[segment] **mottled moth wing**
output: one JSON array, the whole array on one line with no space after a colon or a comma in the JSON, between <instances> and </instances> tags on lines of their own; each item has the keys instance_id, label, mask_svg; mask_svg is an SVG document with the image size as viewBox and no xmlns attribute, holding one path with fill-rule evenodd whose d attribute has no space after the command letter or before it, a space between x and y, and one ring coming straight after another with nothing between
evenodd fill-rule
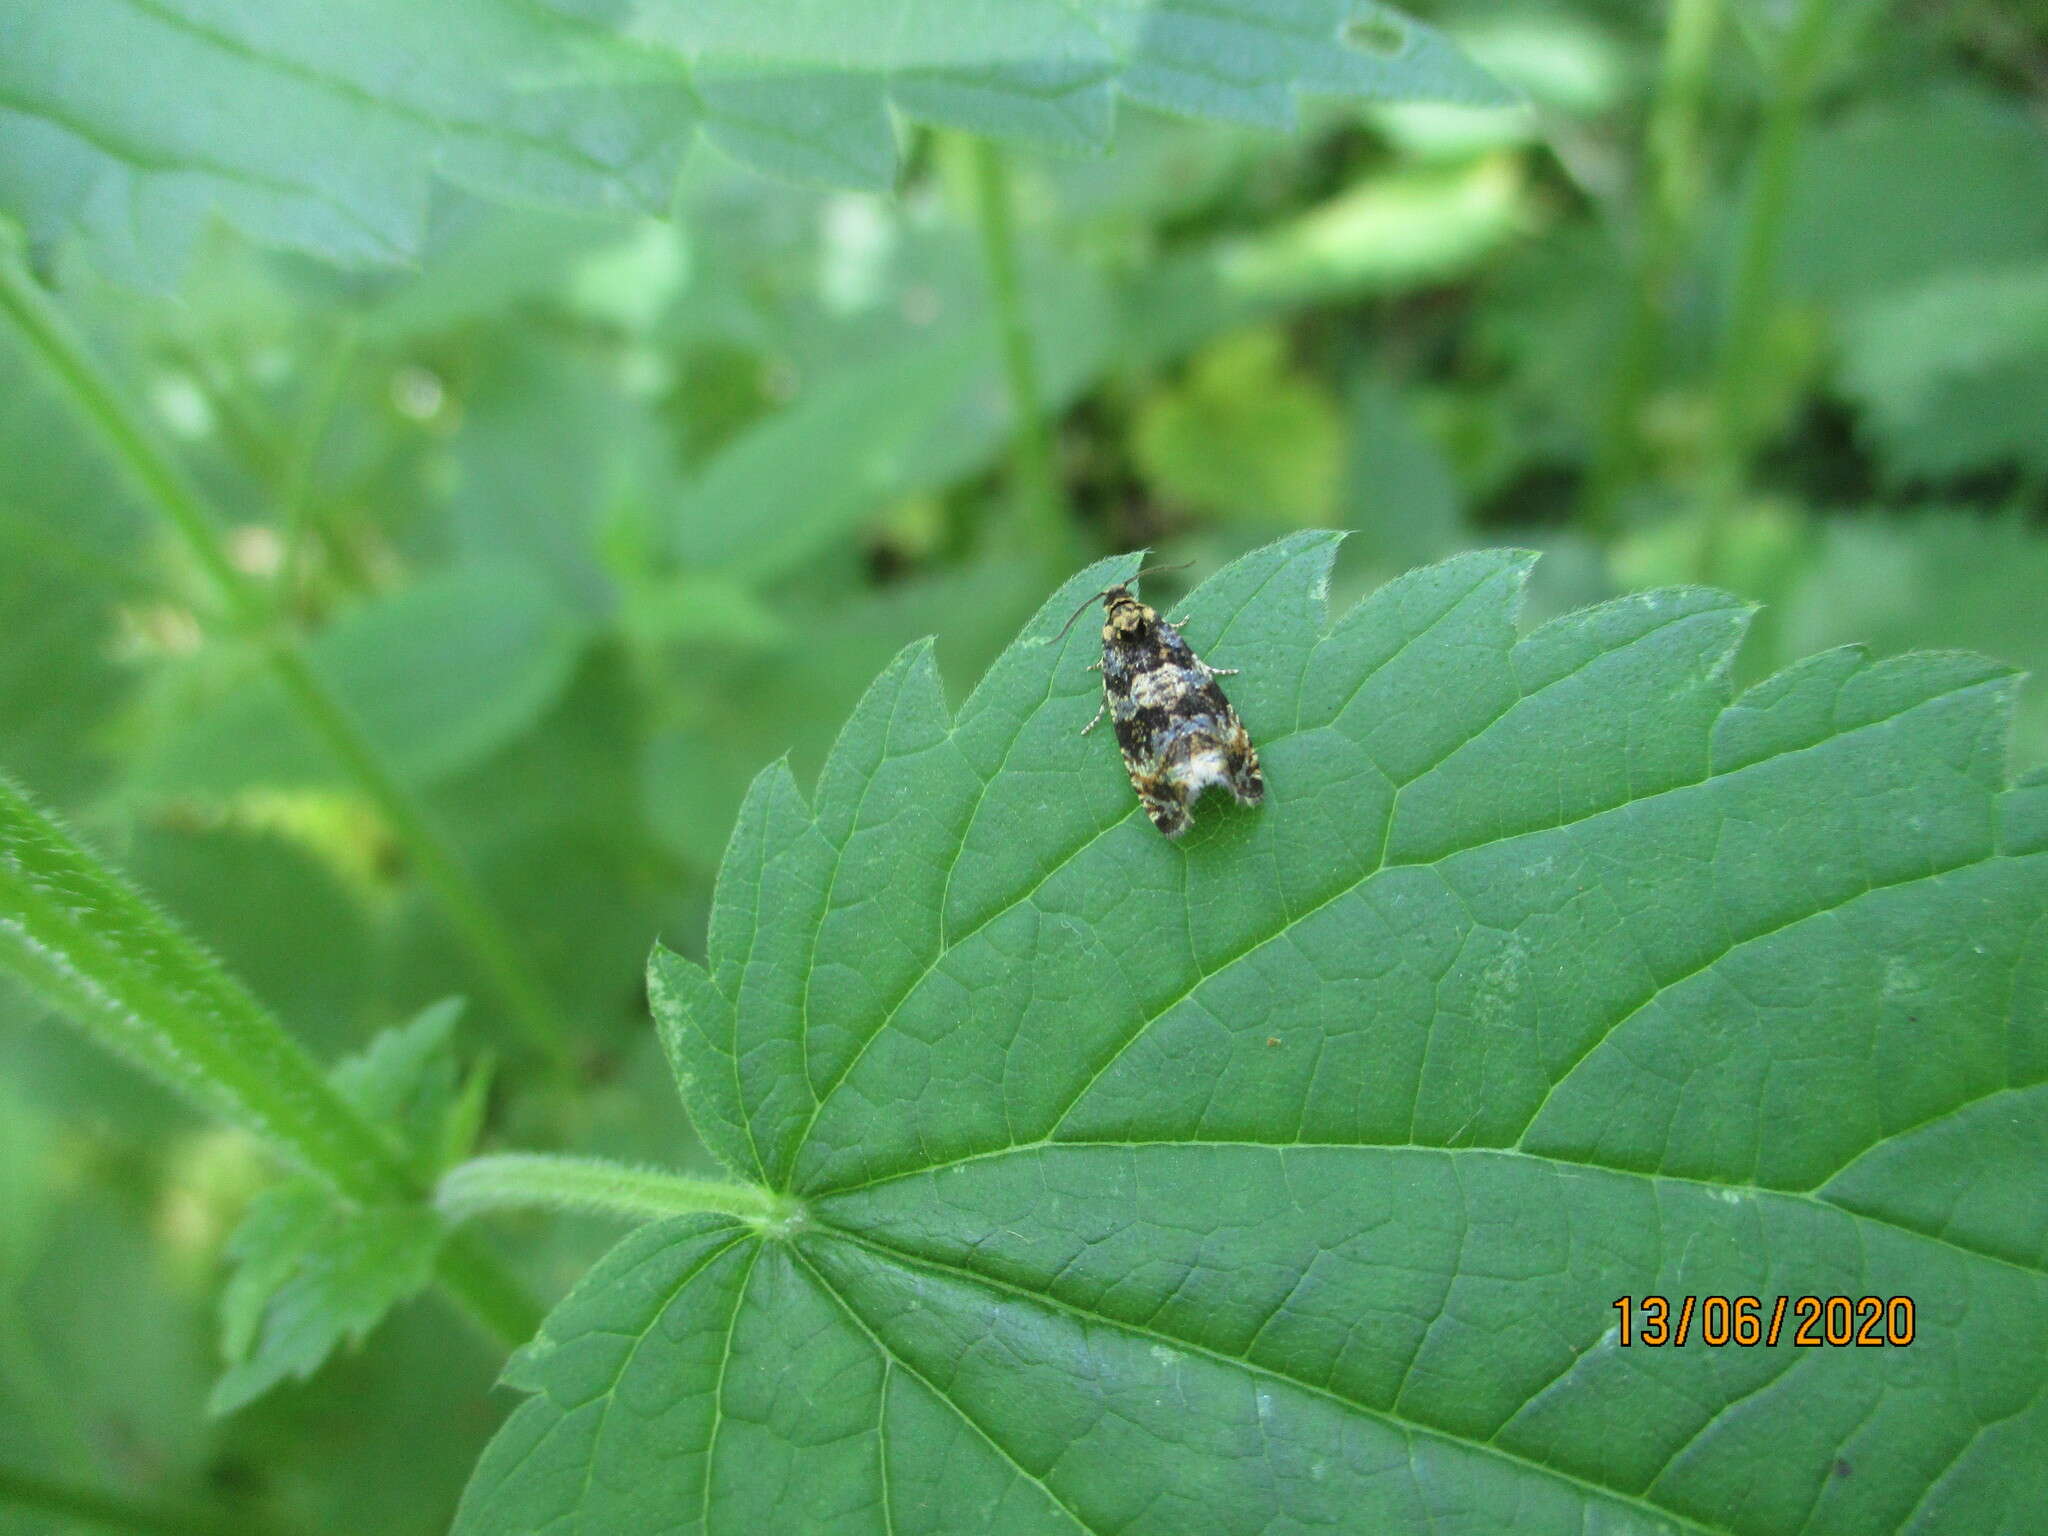
<instances>
[{"instance_id":1,"label":"mottled moth wing","mask_svg":"<svg viewBox=\"0 0 2048 1536\"><path fill-rule=\"evenodd\" d=\"M1143 635L1106 644L1103 666L1105 696L1131 783L1154 826L1168 837L1178 837L1190 824L1192 803L1211 785L1225 786L1242 804L1257 805L1263 800L1264 786L1257 753L1241 720L1207 666L1194 653L1176 628L1147 611Z\"/></svg>"}]
</instances>

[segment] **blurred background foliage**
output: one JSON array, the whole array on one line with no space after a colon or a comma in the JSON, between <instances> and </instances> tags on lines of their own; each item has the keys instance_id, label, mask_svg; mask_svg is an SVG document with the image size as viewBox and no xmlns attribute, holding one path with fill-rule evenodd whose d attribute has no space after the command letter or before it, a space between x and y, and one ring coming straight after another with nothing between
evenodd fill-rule
<instances>
[{"instance_id":1,"label":"blurred background foliage","mask_svg":"<svg viewBox=\"0 0 2048 1536\"><path fill-rule=\"evenodd\" d=\"M1291 138L1125 110L1112 154L1012 157L1022 290L1061 500L1049 525L1008 461L1014 419L976 226L973 146L920 128L885 192L802 190L703 150L685 165L670 219L588 219L505 208L438 187L416 265L349 271L257 249L216 226L152 293L63 245L36 252L67 311L226 518L226 548L478 877L567 1030L575 1087L564 1092L415 878L405 844L306 729L194 563L0 327L0 760L204 939L326 1060L440 997L465 994L464 1054L498 1061L485 1142L702 1166L647 1024L640 969L653 939L698 951L715 868L746 781L781 753L810 774L860 690L901 645L931 633L957 698L1059 576L1090 555L1142 546L1207 567L1298 526L1351 529L1339 603L1408 566L1488 543L1539 547L1535 617L1653 583L1709 581L1764 604L1741 664L1750 679L1822 646L1968 647L2039 669L2048 645L2048 19L1992 0L1835 4L1817 32L1771 3L1450 0L1416 7L1527 99L1517 107L1310 104ZM403 1309L357 1353L229 1418L207 1419L223 1241L265 1177L262 1156L78 1042L10 988L0 1004L0 1462L93 1488L166 1488L242 1511L246 1529L437 1532L492 1421L493 1351L433 1298ZM504 1229L538 1291L557 1294L611 1235L601 1223L555 1220ZM2048 690L2028 687L2014 747L2019 766L2048 762ZM97 1528L0 1504L0 1529Z\"/></svg>"}]
</instances>

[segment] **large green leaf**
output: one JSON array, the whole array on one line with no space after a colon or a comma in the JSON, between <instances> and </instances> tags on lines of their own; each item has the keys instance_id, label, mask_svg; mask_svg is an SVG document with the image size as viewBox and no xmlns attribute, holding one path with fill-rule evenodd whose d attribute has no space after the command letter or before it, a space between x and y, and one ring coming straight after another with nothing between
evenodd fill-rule
<instances>
[{"instance_id":1,"label":"large green leaf","mask_svg":"<svg viewBox=\"0 0 2048 1536\"><path fill-rule=\"evenodd\" d=\"M884 107L981 132L1082 148L1108 142L1119 95L1169 111L1282 128L1293 125L1296 92L1502 102L1507 94L1434 32L1371 0L903 0L855 7L811 0L713 0L640 0L632 31L695 59L721 61L702 76L706 98L724 120L712 129L743 155L775 169L780 156L798 173L830 168L829 153L851 169L894 160ZM748 105L756 105L781 147L749 144L744 131Z\"/></svg>"},{"instance_id":2,"label":"large green leaf","mask_svg":"<svg viewBox=\"0 0 2048 1536\"><path fill-rule=\"evenodd\" d=\"M926 645L888 668L846 726L809 802L779 764L755 782L720 874L706 968L658 951L651 980L657 1016L698 1130L735 1172L797 1193L806 1214L786 1225L689 1216L637 1231L577 1287L508 1375L530 1394L478 1468L457 1531L1020 1531L2024 1529L2021 1486L2048 1451L2048 1300L2040 1193L2048 1130L2048 782L2005 787L2011 674L1969 656L1823 653L1734 698L1727 674L1746 610L1713 591L1670 589L1578 612L1515 638L1525 556L1473 554L1397 579L1333 623L1323 609L1333 537L1306 533L1235 563L1186 599L1191 641L1220 666L1265 756L1272 793L1258 811L1210 801L1177 844L1144 822L1108 742L1076 735L1093 708L1089 626L1054 635L1075 604L1136 562L1103 562L1055 594L952 719ZM1920 1332L1906 1349L1651 1348L1617 1339L1617 1296L1910 1295Z\"/></svg>"},{"instance_id":3,"label":"large green leaf","mask_svg":"<svg viewBox=\"0 0 2048 1536\"><path fill-rule=\"evenodd\" d=\"M221 0L24 0L10 7L9 44L0 65L0 198L38 234L69 228L88 236L105 262L140 280L161 280L213 214L266 242L356 262L401 260L418 246L435 177L510 201L568 206L660 206L698 114L685 78L654 74L630 85L599 77L619 43L606 32L504 0L459 0L427 8L391 0L354 6L347 26L335 26L331 8L303 0L252 8Z\"/></svg>"},{"instance_id":4,"label":"large green leaf","mask_svg":"<svg viewBox=\"0 0 2048 1536\"><path fill-rule=\"evenodd\" d=\"M341 28L318 0L246 6L231 0L15 0L0 64L0 204L44 238L67 230L87 236L106 263L138 280L162 282L214 214L261 241L355 262L402 260L419 249L431 190L439 179L498 200L576 209L660 211L696 132L767 172L837 184L886 185L897 163L895 113L1011 138L1084 149L1109 142L1119 96L1183 113L1286 127L1299 90L1382 97L1500 100L1500 88L1433 31L1364 0L981 0L902 0L886 5L639 0L453 0L426 8L400 0L366 0Z\"/></svg>"}]
</instances>

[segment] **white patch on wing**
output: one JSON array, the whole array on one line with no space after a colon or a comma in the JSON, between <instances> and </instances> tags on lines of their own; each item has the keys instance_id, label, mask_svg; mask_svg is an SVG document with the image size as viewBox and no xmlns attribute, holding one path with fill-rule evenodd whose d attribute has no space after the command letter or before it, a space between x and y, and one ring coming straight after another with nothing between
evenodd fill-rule
<instances>
[{"instance_id":1,"label":"white patch on wing","mask_svg":"<svg viewBox=\"0 0 2048 1536\"><path fill-rule=\"evenodd\" d=\"M1130 696L1136 705L1149 708L1169 708L1186 694L1192 684L1182 668L1160 667L1138 673L1131 679Z\"/></svg>"},{"instance_id":2,"label":"white patch on wing","mask_svg":"<svg viewBox=\"0 0 2048 1536\"><path fill-rule=\"evenodd\" d=\"M1191 753L1184 761L1173 764L1168 770L1167 779L1183 790L1191 803L1208 786L1226 786L1228 782L1228 767L1225 755L1219 747L1205 746Z\"/></svg>"}]
</instances>

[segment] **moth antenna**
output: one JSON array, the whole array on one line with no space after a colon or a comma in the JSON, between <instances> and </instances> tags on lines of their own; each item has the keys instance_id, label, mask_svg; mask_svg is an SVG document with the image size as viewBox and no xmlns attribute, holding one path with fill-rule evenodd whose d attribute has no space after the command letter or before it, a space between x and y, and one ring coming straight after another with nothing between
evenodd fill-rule
<instances>
[{"instance_id":1,"label":"moth antenna","mask_svg":"<svg viewBox=\"0 0 2048 1536\"><path fill-rule=\"evenodd\" d=\"M1087 608L1107 594L1108 588L1085 599L1062 628L1055 636L1052 643L1058 643L1071 629L1073 625Z\"/></svg>"},{"instance_id":2,"label":"moth antenna","mask_svg":"<svg viewBox=\"0 0 2048 1536\"><path fill-rule=\"evenodd\" d=\"M1088 607L1108 594L1112 589L1105 589L1084 600L1060 631L1055 635L1053 644L1061 640ZM1119 584L1125 586L1145 575L1186 569L1196 563L1192 560L1172 565L1151 566L1143 567Z\"/></svg>"}]
</instances>

